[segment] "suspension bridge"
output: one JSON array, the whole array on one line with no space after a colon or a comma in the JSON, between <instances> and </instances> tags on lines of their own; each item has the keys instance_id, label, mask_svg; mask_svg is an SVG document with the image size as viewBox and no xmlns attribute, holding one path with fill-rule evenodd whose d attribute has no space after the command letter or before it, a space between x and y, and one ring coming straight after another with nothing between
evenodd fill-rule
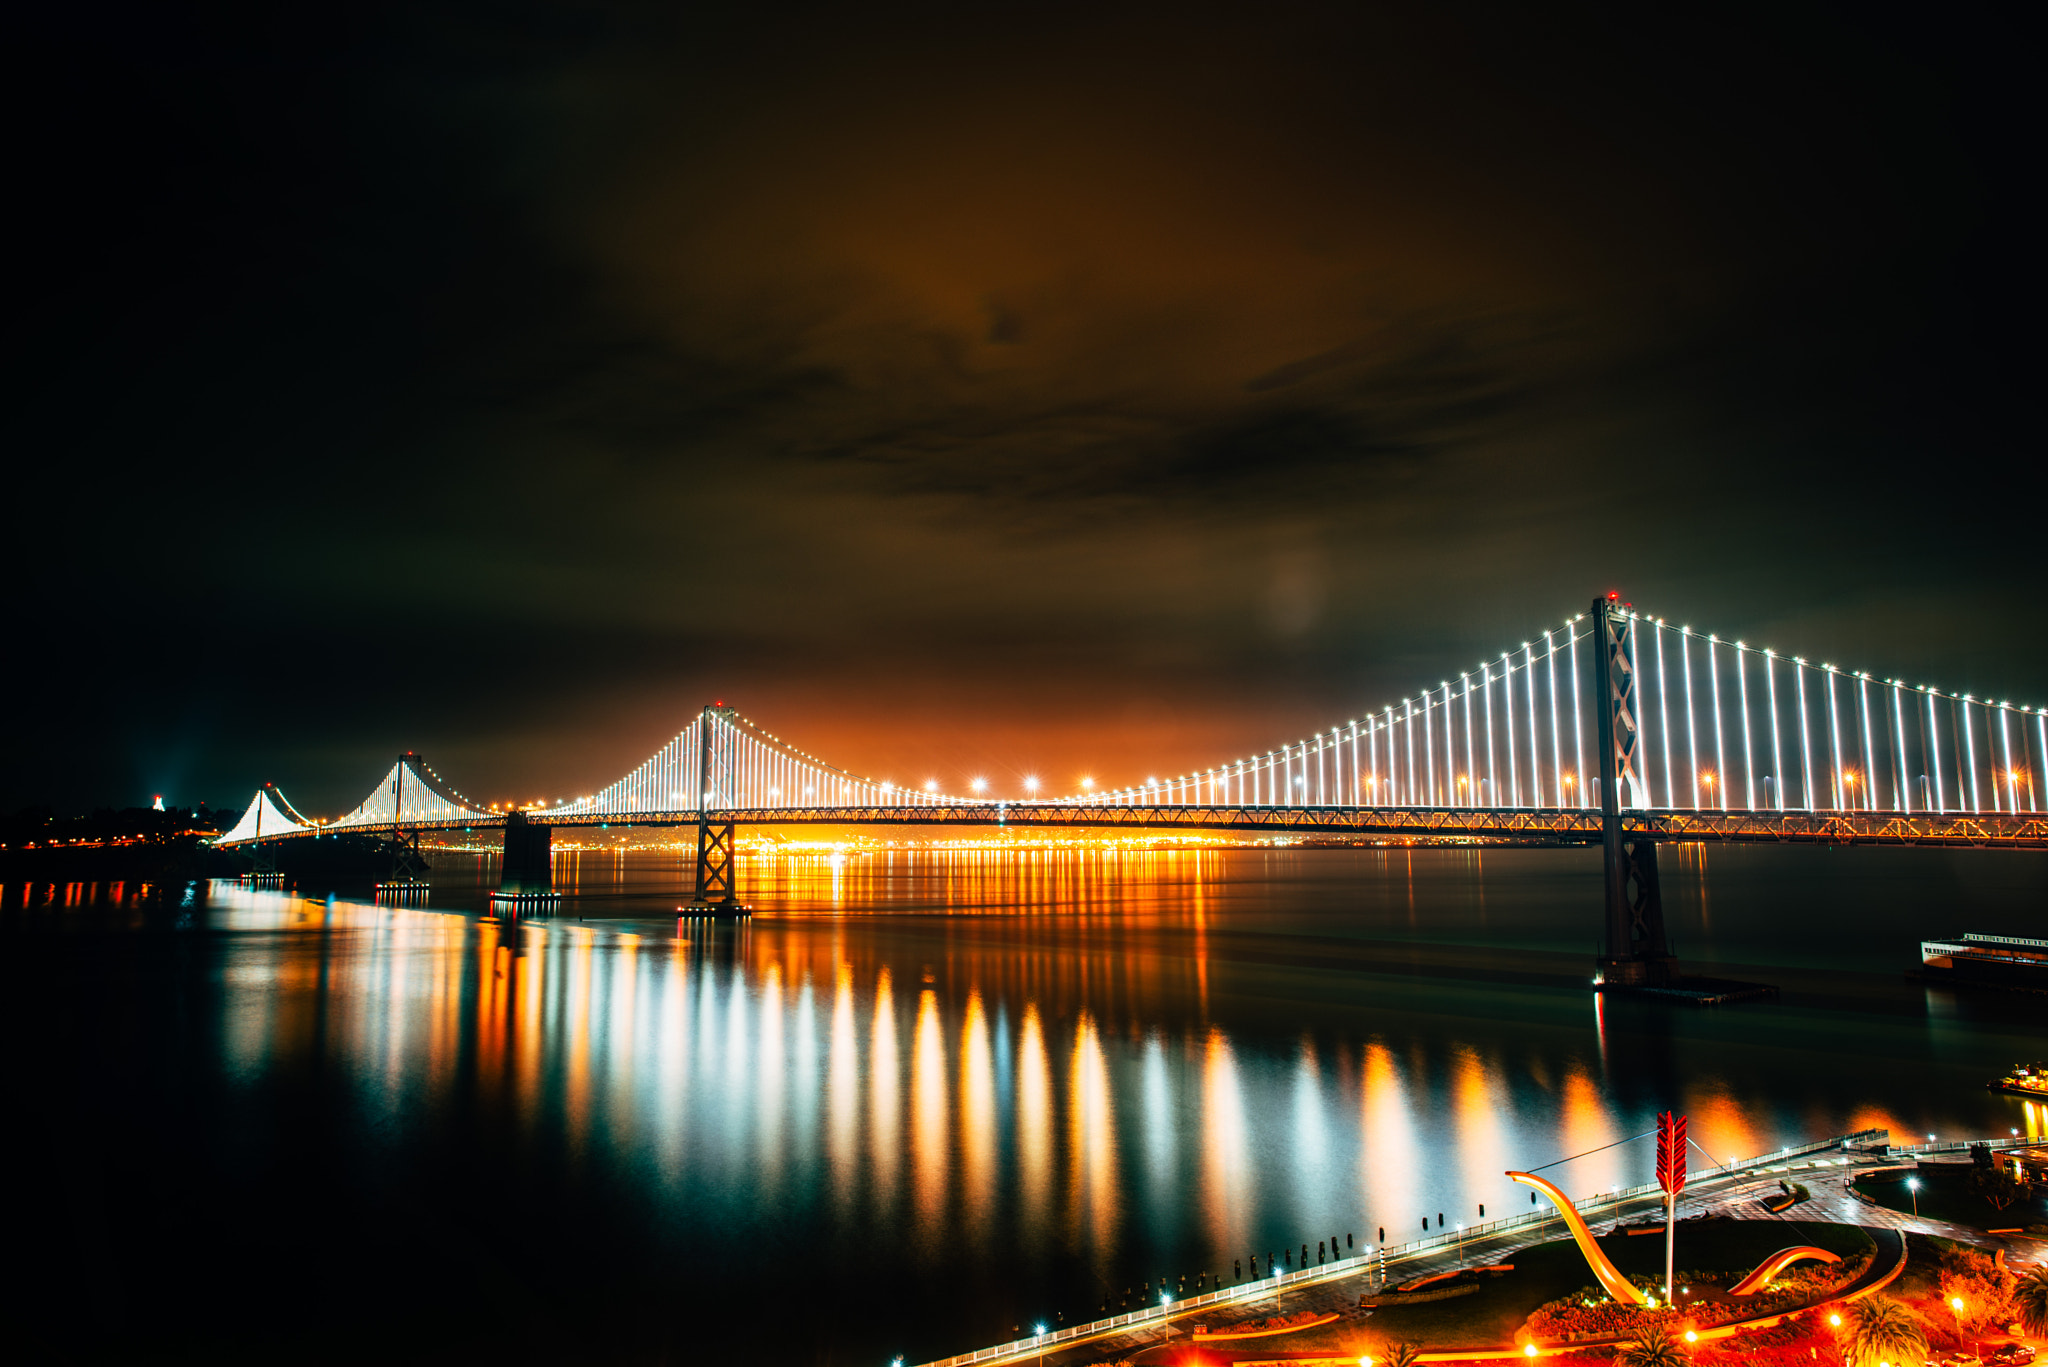
<instances>
[{"instance_id":1,"label":"suspension bridge","mask_svg":"<svg viewBox=\"0 0 2048 1367\"><path fill-rule=\"evenodd\" d=\"M508 810L467 799L415 754L403 754L358 807L334 820L309 820L268 784L218 844L260 850L266 843L350 832L387 837L415 870L423 833L504 827L503 895L509 900L549 896L552 828L583 826L697 826L697 914L745 914L734 885L734 832L739 826L807 824L1215 831L1600 844L1605 849L1606 979L1653 984L1675 972L1663 930L1654 850L1669 841L1922 845L2048 849L2040 776L2048 751L2048 711L1816 663L1666 621L1608 596L1510 650L1377 710L1257 754L1131 785L1014 799L855 775L813 755L717 701L643 763L596 795Z\"/></svg>"}]
</instances>

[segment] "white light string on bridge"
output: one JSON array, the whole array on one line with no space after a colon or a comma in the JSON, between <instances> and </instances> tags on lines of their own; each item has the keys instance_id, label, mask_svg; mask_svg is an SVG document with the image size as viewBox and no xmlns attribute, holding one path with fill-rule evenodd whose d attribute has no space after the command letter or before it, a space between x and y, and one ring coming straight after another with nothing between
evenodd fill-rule
<instances>
[{"instance_id":1,"label":"white light string on bridge","mask_svg":"<svg viewBox=\"0 0 2048 1367\"><path fill-rule=\"evenodd\" d=\"M1784 655L1628 608L1630 648L1640 682L1636 778L1621 804L1634 810L1727 811L2034 815L2044 810L2043 764L2048 762L2048 708L1992 700ZM1580 656L1590 670L1594 623L1580 614L1435 686L1272 750L1191 773L1053 799L1053 805L1588 811L1601 804L1597 782L1584 778L1587 734ZM973 797L854 775L811 755L721 704L711 708L626 776L591 797L526 809L541 817L694 820L700 812L992 805L1034 800L990 797L977 779ZM413 754L398 760L365 802L334 822L308 822L266 785L222 844L314 831L496 821L503 815L462 795ZM708 789L701 746L707 734L711 745ZM1671 713L1683 707L1683 731L1675 731Z\"/></svg>"},{"instance_id":2,"label":"white light string on bridge","mask_svg":"<svg viewBox=\"0 0 2048 1367\"><path fill-rule=\"evenodd\" d=\"M317 824L298 813L274 786L267 784L256 792L249 806L234 826L227 832L216 838L216 844L224 845L304 833L315 829Z\"/></svg>"},{"instance_id":3,"label":"white light string on bridge","mask_svg":"<svg viewBox=\"0 0 2048 1367\"><path fill-rule=\"evenodd\" d=\"M357 828L389 828L411 823L444 823L463 819L484 820L495 819L486 804L476 803L460 794L418 756L409 754L399 758L368 797L348 814L320 826L323 831Z\"/></svg>"},{"instance_id":4,"label":"white light string on bridge","mask_svg":"<svg viewBox=\"0 0 2048 1367\"><path fill-rule=\"evenodd\" d=\"M939 791L934 781L920 787L857 775L830 764L770 732L735 710L715 704L635 770L596 794L546 809L540 816L593 817L682 816L704 810L718 811L943 805L995 800L981 797L966 798ZM708 729L710 751L708 767L702 751ZM698 790L708 772L708 788Z\"/></svg>"},{"instance_id":5,"label":"white light string on bridge","mask_svg":"<svg viewBox=\"0 0 2048 1367\"><path fill-rule=\"evenodd\" d=\"M1345 721L1265 752L1169 779L1081 794L1061 800L1082 805L1130 806L1174 804L1253 807L1439 808L1586 807L1595 800L1579 778L1584 753L1577 646L1591 638L1582 614L1499 656L1358 719ZM1571 762L1565 761L1565 732L1572 734Z\"/></svg>"},{"instance_id":6,"label":"white light string on bridge","mask_svg":"<svg viewBox=\"0 0 2048 1367\"><path fill-rule=\"evenodd\" d=\"M1810 661L1636 613L1636 626L1652 634L1654 648L1637 652L1656 706L1684 706L1684 751L1677 750L1658 725L1666 807L1679 810L1678 793L1685 792L1692 810L2034 814L2043 808L2042 765L2048 758L2048 710ZM1678 637L1676 680L1668 674L1667 634ZM1729 731L1739 732L1739 776L1732 772ZM1762 674L1760 691L1749 688L1752 670ZM1723 689L1723 677L1732 670L1734 687ZM1710 757L1701 755L1703 738L1712 745Z\"/></svg>"},{"instance_id":7,"label":"white light string on bridge","mask_svg":"<svg viewBox=\"0 0 2048 1367\"><path fill-rule=\"evenodd\" d=\"M2042 765L2048 758L2048 711L1841 669L1693 629L1629 608L1633 659L1641 685L1636 778L1621 804L1632 810L1787 812L1859 811L2033 813L2043 810ZM1593 633L1584 613L1449 680L1277 749L1183 776L1065 798L1080 804L1576 810L1598 807L1597 781L1587 781L1580 667Z\"/></svg>"}]
</instances>

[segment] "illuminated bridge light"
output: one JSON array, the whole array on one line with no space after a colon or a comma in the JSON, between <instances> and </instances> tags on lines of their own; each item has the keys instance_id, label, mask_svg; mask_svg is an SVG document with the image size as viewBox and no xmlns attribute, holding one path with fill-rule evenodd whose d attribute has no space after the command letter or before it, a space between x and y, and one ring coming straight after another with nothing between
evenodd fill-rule
<instances>
[{"instance_id":1,"label":"illuminated bridge light","mask_svg":"<svg viewBox=\"0 0 2048 1367\"><path fill-rule=\"evenodd\" d=\"M1621 605L1636 633L1638 787L1629 803L1675 809L1682 793L1692 814L1832 812L2023 815L2042 810L2037 776L2048 761L2048 707L1992 700L1748 646ZM1231 762L1150 775L1139 785L1103 788L1090 774L1062 804L1152 808L1147 824L1266 824L1269 816L1205 818L1202 810L1356 808L1340 819L1362 828L1403 829L1408 815L1379 819L1368 809L1423 805L1480 812L1594 805L1584 740L1595 718L1577 676L1583 612L1468 670L1363 716ZM302 817L268 784L221 843L355 829L470 826L521 809L555 821L626 825L642 814L682 818L686 796L702 786L698 807L748 811L799 806L819 814L805 819L883 820L856 810L872 805L946 805L936 778L916 789L834 768L725 705L716 703L617 783L574 799L480 804L408 751L354 810L323 824ZM1737 727L1744 771L1738 794L1728 752ZM1722 647L1734 652L1732 687L1722 688ZM1751 653L1764 673L1757 696L1747 689ZM1573 731L1573 763L1564 762L1562 736L1567 716ZM1036 798L1044 784L1033 773L1019 778L1024 792ZM969 785L978 800L991 789L984 776ZM1672 722L1682 687L1683 736ZM1702 662L1690 658L1694 638L1704 641ZM1790 692L1777 685L1782 662Z\"/></svg>"}]
</instances>

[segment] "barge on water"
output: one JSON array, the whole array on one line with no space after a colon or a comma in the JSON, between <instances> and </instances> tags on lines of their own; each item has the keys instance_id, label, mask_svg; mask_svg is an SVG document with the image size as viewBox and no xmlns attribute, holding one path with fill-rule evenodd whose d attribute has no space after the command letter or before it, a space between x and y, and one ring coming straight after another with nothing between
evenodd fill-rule
<instances>
[{"instance_id":1,"label":"barge on water","mask_svg":"<svg viewBox=\"0 0 2048 1367\"><path fill-rule=\"evenodd\" d=\"M2016 1094L2048 1102L2048 1066L2037 1063L2016 1065L2012 1073L2005 1077L1987 1083L1987 1089L1995 1091Z\"/></svg>"},{"instance_id":2,"label":"barge on water","mask_svg":"<svg viewBox=\"0 0 2048 1367\"><path fill-rule=\"evenodd\" d=\"M1922 964L1911 976L1927 981L1964 986L1976 986L2048 994L2048 940L1993 935L1965 934L1958 940L1930 940L1921 942Z\"/></svg>"}]
</instances>

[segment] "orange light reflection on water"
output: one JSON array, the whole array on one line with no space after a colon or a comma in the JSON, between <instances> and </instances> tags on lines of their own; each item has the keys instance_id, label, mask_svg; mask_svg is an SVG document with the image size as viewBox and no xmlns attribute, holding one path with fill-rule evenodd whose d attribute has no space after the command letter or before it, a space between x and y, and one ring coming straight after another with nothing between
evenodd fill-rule
<instances>
[{"instance_id":1,"label":"orange light reflection on water","mask_svg":"<svg viewBox=\"0 0 2048 1367\"><path fill-rule=\"evenodd\" d=\"M1587 1154L1550 1174L1575 1196L1646 1178L1648 1142L1592 1153L1647 1126L1654 1073L1688 1057L1682 1032L1655 1038L1572 997L1537 1036L1485 1017L1413 1013L1394 988L1361 1002L1289 997L1267 970L1209 949L1239 943L1201 881L1209 851L1039 853L992 850L947 861L897 852L897 865L937 869L964 908L1025 902L1027 931L993 918L948 919L944 937L906 949L848 919L827 924L775 920L687 931L484 918L248 893L222 905L221 926L255 934L224 949L219 1046L232 1073L251 1079L318 1048L347 1061L366 1099L386 1115L467 1086L525 1136L559 1141L577 1163L642 1148L663 1184L722 1183L770 1204L815 1183L828 1220L918 1231L915 1256L934 1260L995 1239L1109 1269L1137 1230L1184 1229L1228 1261L1294 1229L1310 1243L1358 1228L1413 1238L1419 1214L1515 1214L1501 1171ZM1774 1149L1835 1116L1817 1092L1794 1119L1745 1073L1700 1070L1696 1056L1681 1093L1695 1139L1719 1161ZM894 877L880 856L808 863L788 876L857 903L863 882ZM1872 1101L1847 1107L1840 1129L1886 1128L1903 1141L1905 1108ZM2041 1138L2048 1116L2029 1101L2011 1121ZM1132 878L1135 865L1173 870L1173 880ZM1413 855L1386 860L1404 884ZM902 982L919 983L914 1003L895 1001Z\"/></svg>"},{"instance_id":2,"label":"orange light reflection on water","mask_svg":"<svg viewBox=\"0 0 2048 1367\"><path fill-rule=\"evenodd\" d=\"M1211 1027L1203 1043L1202 1106L1203 1212L1212 1246L1221 1251L1245 1248L1249 1235L1249 1199L1252 1175L1248 1126L1237 1065L1229 1041L1221 1030Z\"/></svg>"},{"instance_id":3,"label":"orange light reflection on water","mask_svg":"<svg viewBox=\"0 0 2048 1367\"><path fill-rule=\"evenodd\" d=\"M1041 1239L1047 1234L1053 1174L1054 1127L1051 1067L1038 1008L1035 1003L1025 1006L1018 1047L1017 1132L1022 1231L1028 1242Z\"/></svg>"},{"instance_id":4,"label":"orange light reflection on water","mask_svg":"<svg viewBox=\"0 0 2048 1367\"><path fill-rule=\"evenodd\" d=\"M874 994L871 1049L869 1056L870 1110L870 1160L875 1199L884 1204L893 1198L898 1178L900 1155L900 1112L898 1058L890 971L885 967L878 972Z\"/></svg>"},{"instance_id":5,"label":"orange light reflection on water","mask_svg":"<svg viewBox=\"0 0 2048 1367\"><path fill-rule=\"evenodd\" d=\"M996 1098L988 1023L980 991L970 991L962 1024L960 1058L960 1109L963 1209L970 1230L982 1231L989 1222L997 1196L996 1150L997 1138Z\"/></svg>"},{"instance_id":6,"label":"orange light reflection on water","mask_svg":"<svg viewBox=\"0 0 2048 1367\"><path fill-rule=\"evenodd\" d=\"M1504 1172L1515 1166L1515 1154L1503 1120L1507 1104L1503 1070L1497 1061L1490 1067L1475 1048L1466 1046L1455 1049L1452 1078L1453 1111L1459 1142L1460 1162L1467 1190L1475 1194L1475 1207L1463 1213L1463 1223L1476 1223L1478 1198L1490 1193L1508 1194Z\"/></svg>"},{"instance_id":7,"label":"orange light reflection on water","mask_svg":"<svg viewBox=\"0 0 2048 1367\"><path fill-rule=\"evenodd\" d=\"M1560 1093L1560 1144L1557 1159L1586 1155L1574 1162L1546 1171L1545 1175L1567 1191L1598 1192L1623 1184L1625 1153L1610 1146L1623 1136L1604 1098L1581 1060L1575 1057L1569 1062Z\"/></svg>"},{"instance_id":8,"label":"orange light reflection on water","mask_svg":"<svg viewBox=\"0 0 2048 1367\"><path fill-rule=\"evenodd\" d=\"M1069 1103L1070 1157L1067 1240L1073 1251L1089 1253L1099 1265L1115 1250L1120 1189L1116 1145L1116 1122L1113 1095L1100 1035L1092 1014L1084 1010L1078 1017L1070 1063Z\"/></svg>"},{"instance_id":9,"label":"orange light reflection on water","mask_svg":"<svg viewBox=\"0 0 2048 1367\"><path fill-rule=\"evenodd\" d=\"M1419 1158L1413 1113L1397 1061L1385 1043L1376 1038L1367 1043L1363 1052L1361 1096L1362 1161L1361 1186L1377 1195L1384 1192L1387 1196L1369 1206L1387 1213L1384 1222L1397 1231L1389 1238L1406 1238L1406 1212L1390 1199L1397 1193L1415 1193L1420 1186ZM1413 1200L1401 1203L1412 1209Z\"/></svg>"},{"instance_id":10,"label":"orange light reflection on water","mask_svg":"<svg viewBox=\"0 0 2048 1367\"><path fill-rule=\"evenodd\" d=\"M861 1064L856 1033L852 965L841 961L834 966L834 996L828 1057L827 1156L836 1203L842 1208L849 1207L858 1189L859 1084Z\"/></svg>"},{"instance_id":11,"label":"orange light reflection on water","mask_svg":"<svg viewBox=\"0 0 2048 1367\"><path fill-rule=\"evenodd\" d=\"M913 1049L912 1080L912 1154L918 1222L930 1234L936 1233L945 1211L950 1150L949 1101L947 1091L947 1060L935 992L928 989L920 993Z\"/></svg>"}]
</instances>

